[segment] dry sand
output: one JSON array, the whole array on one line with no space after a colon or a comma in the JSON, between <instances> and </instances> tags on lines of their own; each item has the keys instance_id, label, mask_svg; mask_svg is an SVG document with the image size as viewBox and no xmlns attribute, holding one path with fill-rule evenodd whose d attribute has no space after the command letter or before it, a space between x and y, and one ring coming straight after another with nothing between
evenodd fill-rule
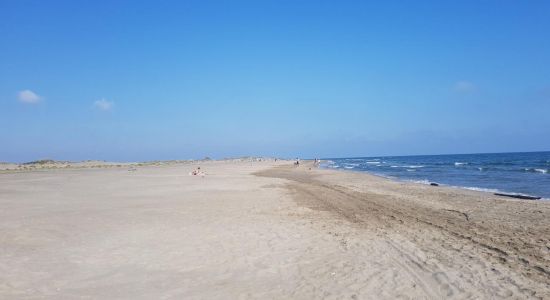
<instances>
[{"instance_id":1,"label":"dry sand","mask_svg":"<svg viewBox=\"0 0 550 300\"><path fill-rule=\"evenodd\" d=\"M0 299L231 299L235 298L286 299L371 299L420 298L437 299L550 298L550 202L509 200L482 193L446 188L394 182L365 174L313 169L306 165L295 168L287 162L251 161L200 162L205 177L187 175L198 163L180 163L102 168L76 168L4 171L0 175Z\"/></svg>"}]
</instances>

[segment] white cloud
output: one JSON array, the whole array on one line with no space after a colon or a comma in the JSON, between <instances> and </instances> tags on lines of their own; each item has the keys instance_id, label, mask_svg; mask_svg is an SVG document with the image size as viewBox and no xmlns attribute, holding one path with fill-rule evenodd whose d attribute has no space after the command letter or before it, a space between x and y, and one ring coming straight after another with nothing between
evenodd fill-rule
<instances>
[{"instance_id":1,"label":"white cloud","mask_svg":"<svg viewBox=\"0 0 550 300\"><path fill-rule=\"evenodd\" d=\"M30 104L36 104L40 102L43 98L32 91L30 90L23 90L18 92L18 100L23 103Z\"/></svg>"},{"instance_id":2,"label":"white cloud","mask_svg":"<svg viewBox=\"0 0 550 300\"><path fill-rule=\"evenodd\" d=\"M472 83L468 81L459 81L454 84L454 88L453 88L455 92L464 93L470 93L476 91L477 87Z\"/></svg>"},{"instance_id":3,"label":"white cloud","mask_svg":"<svg viewBox=\"0 0 550 300\"><path fill-rule=\"evenodd\" d=\"M105 111L109 111L113 109L114 103L105 99L101 99L94 102L94 107L100 110Z\"/></svg>"}]
</instances>

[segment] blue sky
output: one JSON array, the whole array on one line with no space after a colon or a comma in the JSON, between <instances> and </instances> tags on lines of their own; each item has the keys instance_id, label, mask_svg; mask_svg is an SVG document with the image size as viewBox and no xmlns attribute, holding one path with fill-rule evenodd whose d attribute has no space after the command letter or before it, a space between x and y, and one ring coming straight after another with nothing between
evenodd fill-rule
<instances>
[{"instance_id":1,"label":"blue sky","mask_svg":"<svg viewBox=\"0 0 550 300\"><path fill-rule=\"evenodd\" d=\"M11 1L7 0L0 3L0 161L25 161L43 158L66 160L98 159L126 161L257 155L324 157L525 151L550 150L550 1L314 1Z\"/></svg>"}]
</instances>

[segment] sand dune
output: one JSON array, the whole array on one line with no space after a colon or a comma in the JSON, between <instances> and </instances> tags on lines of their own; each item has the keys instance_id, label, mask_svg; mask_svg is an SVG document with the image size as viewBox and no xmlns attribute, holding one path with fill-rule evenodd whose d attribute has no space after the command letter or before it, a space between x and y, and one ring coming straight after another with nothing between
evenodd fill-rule
<instances>
[{"instance_id":1,"label":"sand dune","mask_svg":"<svg viewBox=\"0 0 550 300\"><path fill-rule=\"evenodd\" d=\"M452 299L485 298L549 298L550 202L505 200L483 193L455 189L398 183L363 174L312 169L306 164L295 169L288 161L245 160L200 162L205 177L187 175L200 164L195 162L132 166L131 173L128 167L47 169L39 171L5 171L0 177L0 299L224 299L241 298L344 299L447 298Z\"/></svg>"}]
</instances>

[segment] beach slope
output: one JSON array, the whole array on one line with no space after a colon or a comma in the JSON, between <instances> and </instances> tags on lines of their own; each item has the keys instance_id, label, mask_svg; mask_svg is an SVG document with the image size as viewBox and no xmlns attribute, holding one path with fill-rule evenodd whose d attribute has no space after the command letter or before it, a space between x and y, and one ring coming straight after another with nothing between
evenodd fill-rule
<instances>
[{"instance_id":1,"label":"beach slope","mask_svg":"<svg viewBox=\"0 0 550 300\"><path fill-rule=\"evenodd\" d=\"M315 169L306 163L297 168L287 161L220 161L87 169L48 169L29 171L6 171L0 174L0 299L174 299L291 298L296 299L329 298L345 299L442 298L550 298L550 292L550 203L542 201L507 200L485 193L396 182L364 174ZM189 175L199 164L204 176Z\"/></svg>"}]
</instances>

